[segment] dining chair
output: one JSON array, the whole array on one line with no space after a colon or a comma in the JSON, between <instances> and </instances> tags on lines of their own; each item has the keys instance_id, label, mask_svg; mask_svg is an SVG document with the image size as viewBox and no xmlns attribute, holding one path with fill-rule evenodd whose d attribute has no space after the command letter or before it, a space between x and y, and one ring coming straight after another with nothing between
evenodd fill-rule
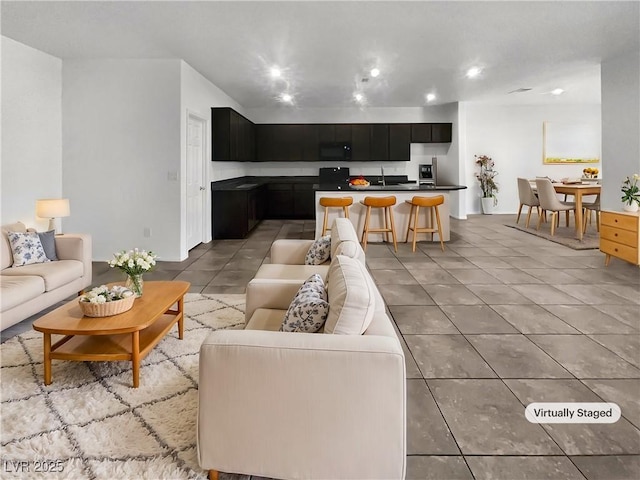
<instances>
[{"instance_id":1,"label":"dining chair","mask_svg":"<svg viewBox=\"0 0 640 480\"><path fill-rule=\"evenodd\" d=\"M522 209L525 205L529 207L525 225L527 229L529 225L533 206L536 207L539 218L540 216L540 203L530 184L529 180L525 178L517 178L518 185L519 201L520 202L516 222L518 224L521 214Z\"/></svg>"},{"instance_id":2,"label":"dining chair","mask_svg":"<svg viewBox=\"0 0 640 480\"><path fill-rule=\"evenodd\" d=\"M582 203L583 211L583 235L586 231L587 225L587 220L591 220L591 212L594 211L596 216L596 226L597 232L599 232L600 222L600 194L598 194L593 202L587 203Z\"/></svg>"},{"instance_id":3,"label":"dining chair","mask_svg":"<svg viewBox=\"0 0 640 480\"><path fill-rule=\"evenodd\" d=\"M568 213L573 210L575 216L575 204L561 201L558 198L555 190L550 180L545 178L536 178L536 186L539 202L543 211L548 211L552 213L551 224L551 235L553 236L555 232L555 227L559 220L559 212L564 211ZM538 218L537 230L539 230L542 216Z\"/></svg>"}]
</instances>

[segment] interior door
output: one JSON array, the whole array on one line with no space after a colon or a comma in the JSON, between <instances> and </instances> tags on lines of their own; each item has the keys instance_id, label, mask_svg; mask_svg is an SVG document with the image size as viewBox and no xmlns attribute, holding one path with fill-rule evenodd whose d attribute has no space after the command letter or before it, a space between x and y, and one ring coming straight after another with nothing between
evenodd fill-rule
<instances>
[{"instance_id":1,"label":"interior door","mask_svg":"<svg viewBox=\"0 0 640 480\"><path fill-rule=\"evenodd\" d=\"M205 148L204 135L205 121L197 117L189 114L188 118L187 135L186 188L187 199L186 204L186 233L187 249L191 249L203 241L204 223L203 215L204 209L205 194L206 190L204 186L204 160Z\"/></svg>"}]
</instances>

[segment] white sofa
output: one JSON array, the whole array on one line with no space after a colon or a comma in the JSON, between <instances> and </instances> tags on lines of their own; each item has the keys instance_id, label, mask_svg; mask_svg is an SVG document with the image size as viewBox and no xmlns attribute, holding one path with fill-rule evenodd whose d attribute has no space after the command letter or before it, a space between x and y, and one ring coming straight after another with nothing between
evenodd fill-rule
<instances>
[{"instance_id":1,"label":"white sofa","mask_svg":"<svg viewBox=\"0 0 640 480\"><path fill-rule=\"evenodd\" d=\"M217 471L238 473L283 479L403 479L406 467L406 387L404 354L391 320L386 313L384 302L366 268L354 260L343 256L332 258L327 281L330 319L333 311L348 312L349 296L361 291L365 281L372 300L373 318L363 334L294 333L278 331L288 307L301 284L297 280L254 278L247 287L246 326L244 330L221 330L212 332L203 343L200 352L198 434L198 454L201 467L210 471L210 478L217 478Z\"/></svg>"},{"instance_id":2,"label":"white sofa","mask_svg":"<svg viewBox=\"0 0 640 480\"><path fill-rule=\"evenodd\" d=\"M278 239L272 245L270 255L270 263L261 265L255 275L255 279L287 279L303 281L313 274L318 272L325 280L330 264L330 260L320 265L304 265L305 257L314 240L292 239ZM336 218L332 224L331 237L330 257L333 258L338 255L345 255L357 259L365 265L365 253L360 244L352 223L347 218Z\"/></svg>"},{"instance_id":3,"label":"white sofa","mask_svg":"<svg viewBox=\"0 0 640 480\"><path fill-rule=\"evenodd\" d=\"M2 238L0 242L0 325L3 330L88 287L92 283L91 238L88 234L64 234L55 237L55 245L58 261L13 267L13 256L7 236L7 231L20 232L28 231L22 222L1 226Z\"/></svg>"}]
</instances>

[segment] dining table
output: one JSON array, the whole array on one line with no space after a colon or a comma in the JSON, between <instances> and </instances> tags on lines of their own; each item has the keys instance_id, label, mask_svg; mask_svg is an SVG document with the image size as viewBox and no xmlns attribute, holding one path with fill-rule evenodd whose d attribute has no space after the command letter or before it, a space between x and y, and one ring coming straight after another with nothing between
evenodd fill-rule
<instances>
[{"instance_id":1,"label":"dining table","mask_svg":"<svg viewBox=\"0 0 640 480\"><path fill-rule=\"evenodd\" d=\"M575 208L575 227L578 240L582 241L583 237L583 209L582 205L584 196L593 195L599 195L601 192L601 185L590 182L588 183L556 183L552 183L556 193L574 196ZM535 192L535 181L532 185Z\"/></svg>"}]
</instances>

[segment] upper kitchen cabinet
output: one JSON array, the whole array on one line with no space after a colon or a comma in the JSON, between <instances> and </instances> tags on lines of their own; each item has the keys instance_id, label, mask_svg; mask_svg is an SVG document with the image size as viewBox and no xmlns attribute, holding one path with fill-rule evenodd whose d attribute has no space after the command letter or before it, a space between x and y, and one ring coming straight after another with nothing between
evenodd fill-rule
<instances>
[{"instance_id":1,"label":"upper kitchen cabinet","mask_svg":"<svg viewBox=\"0 0 640 480\"><path fill-rule=\"evenodd\" d=\"M229 107L216 107L212 109L212 161L251 161L255 159L255 127L253 123Z\"/></svg>"},{"instance_id":2,"label":"upper kitchen cabinet","mask_svg":"<svg viewBox=\"0 0 640 480\"><path fill-rule=\"evenodd\" d=\"M316 124L315 126L318 132L318 137L317 139L319 143L332 142L352 142L352 124ZM306 126L312 126L311 124Z\"/></svg>"},{"instance_id":3,"label":"upper kitchen cabinet","mask_svg":"<svg viewBox=\"0 0 640 480\"><path fill-rule=\"evenodd\" d=\"M431 143L448 143L452 142L452 123L431 123Z\"/></svg>"},{"instance_id":4,"label":"upper kitchen cabinet","mask_svg":"<svg viewBox=\"0 0 640 480\"><path fill-rule=\"evenodd\" d=\"M415 123L411 125L411 143L450 143L452 139L452 123Z\"/></svg>"},{"instance_id":5,"label":"upper kitchen cabinet","mask_svg":"<svg viewBox=\"0 0 640 480\"><path fill-rule=\"evenodd\" d=\"M389 124L370 124L370 160L379 161L385 161L389 160Z\"/></svg>"},{"instance_id":6,"label":"upper kitchen cabinet","mask_svg":"<svg viewBox=\"0 0 640 480\"><path fill-rule=\"evenodd\" d=\"M389 124L389 161L410 161L411 128L411 124Z\"/></svg>"},{"instance_id":7,"label":"upper kitchen cabinet","mask_svg":"<svg viewBox=\"0 0 640 480\"><path fill-rule=\"evenodd\" d=\"M415 123L411 125L411 143L431 143L432 133L432 128L431 124L427 123Z\"/></svg>"},{"instance_id":8,"label":"upper kitchen cabinet","mask_svg":"<svg viewBox=\"0 0 640 480\"><path fill-rule=\"evenodd\" d=\"M351 161L367 161L371 159L371 131L372 129L370 124L353 124L351 127L351 133L352 137L351 144Z\"/></svg>"},{"instance_id":9,"label":"upper kitchen cabinet","mask_svg":"<svg viewBox=\"0 0 640 480\"><path fill-rule=\"evenodd\" d=\"M311 156L312 154L306 142L308 125L296 124L260 124L255 126L257 133L256 137L257 161L299 161L303 159L305 155Z\"/></svg>"}]
</instances>

